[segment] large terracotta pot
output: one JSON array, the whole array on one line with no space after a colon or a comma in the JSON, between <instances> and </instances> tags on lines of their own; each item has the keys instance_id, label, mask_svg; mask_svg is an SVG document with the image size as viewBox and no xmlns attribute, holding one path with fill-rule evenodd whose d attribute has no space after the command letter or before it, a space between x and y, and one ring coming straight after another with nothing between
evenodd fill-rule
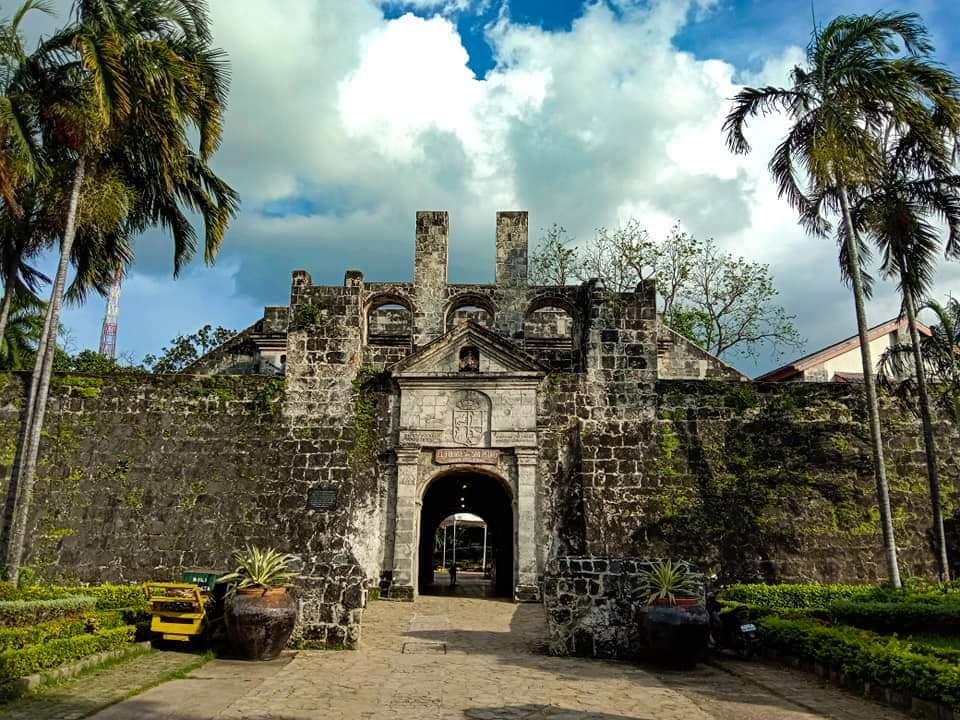
<instances>
[{"instance_id":1,"label":"large terracotta pot","mask_svg":"<svg viewBox=\"0 0 960 720\"><path fill-rule=\"evenodd\" d=\"M644 609L642 617L642 633L645 658L664 666L676 668L692 668L698 661L702 660L707 651L709 635L709 616L703 605L687 606L658 606L654 605Z\"/></svg>"},{"instance_id":2,"label":"large terracotta pot","mask_svg":"<svg viewBox=\"0 0 960 720\"><path fill-rule=\"evenodd\" d=\"M227 601L225 609L225 621L228 638L234 651L239 658L253 660L270 660L276 658L287 644L296 623L297 613L295 602L285 588L270 589L258 588L249 588L236 591Z\"/></svg>"}]
</instances>

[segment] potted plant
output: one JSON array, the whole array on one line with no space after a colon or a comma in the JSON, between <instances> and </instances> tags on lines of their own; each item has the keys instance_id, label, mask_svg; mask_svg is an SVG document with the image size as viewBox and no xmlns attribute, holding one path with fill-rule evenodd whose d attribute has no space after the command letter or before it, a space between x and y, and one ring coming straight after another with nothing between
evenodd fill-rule
<instances>
[{"instance_id":1,"label":"potted plant","mask_svg":"<svg viewBox=\"0 0 960 720\"><path fill-rule=\"evenodd\" d=\"M662 560L654 563L648 568L640 573L640 586L645 596L645 604L660 606L694 606L701 603L700 590L698 577L691 569L688 563L681 561Z\"/></svg>"},{"instance_id":2,"label":"potted plant","mask_svg":"<svg viewBox=\"0 0 960 720\"><path fill-rule=\"evenodd\" d=\"M700 596L700 580L689 564L682 561L663 560L654 563L640 574L639 592L640 598L646 606L642 613L642 635L646 652L651 659L667 666L684 668L693 667L704 655L708 646L709 630L709 618Z\"/></svg>"},{"instance_id":3,"label":"potted plant","mask_svg":"<svg viewBox=\"0 0 960 720\"><path fill-rule=\"evenodd\" d=\"M219 578L218 582L228 584L225 612L225 623L228 637L236 654L243 659L258 660L269 660L277 657L286 645L295 626L297 615L295 603L288 591L297 575L288 569L295 556L281 553L274 549L263 549L248 546L244 551L239 551L234 555L238 566L233 572Z\"/></svg>"}]
</instances>

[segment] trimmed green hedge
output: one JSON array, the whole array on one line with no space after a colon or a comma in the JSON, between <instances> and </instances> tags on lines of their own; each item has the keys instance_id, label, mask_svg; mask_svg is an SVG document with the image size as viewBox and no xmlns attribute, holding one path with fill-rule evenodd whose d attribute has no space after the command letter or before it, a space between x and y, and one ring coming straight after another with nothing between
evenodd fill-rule
<instances>
[{"instance_id":1,"label":"trimmed green hedge","mask_svg":"<svg viewBox=\"0 0 960 720\"><path fill-rule=\"evenodd\" d=\"M944 703L955 709L960 709L960 666L932 654L922 654L908 642L849 627L828 626L813 620L790 620L769 616L758 620L761 640L764 645L826 665L862 682L869 682L909 692L915 696Z\"/></svg>"},{"instance_id":2,"label":"trimmed green hedge","mask_svg":"<svg viewBox=\"0 0 960 720\"><path fill-rule=\"evenodd\" d=\"M72 660L100 652L117 649L126 646L134 640L135 629L131 626L122 626L116 628L101 630L94 633L52 640L0 653L0 683L7 682L39 671L57 666Z\"/></svg>"},{"instance_id":3,"label":"trimmed green hedge","mask_svg":"<svg viewBox=\"0 0 960 720\"><path fill-rule=\"evenodd\" d=\"M86 596L74 595L53 599L0 601L0 626L4 627L32 625L55 619L74 616L93 610L97 603L96 598Z\"/></svg>"},{"instance_id":4,"label":"trimmed green hedge","mask_svg":"<svg viewBox=\"0 0 960 720\"><path fill-rule=\"evenodd\" d=\"M97 599L96 607L100 610L123 609L145 607L146 603L146 595L142 585L114 585L104 584L98 585L65 587L61 588L53 587L55 591L65 591L70 594L91 596Z\"/></svg>"},{"instance_id":5,"label":"trimmed green hedge","mask_svg":"<svg viewBox=\"0 0 960 720\"><path fill-rule=\"evenodd\" d=\"M64 618L22 627L8 627L0 628L0 652L46 642L51 640L67 638L121 626L136 624L132 620L133 614L125 611L99 611L72 618Z\"/></svg>"},{"instance_id":6,"label":"trimmed green hedge","mask_svg":"<svg viewBox=\"0 0 960 720\"><path fill-rule=\"evenodd\" d=\"M48 585L32 585L21 587L15 586L8 582L0 581L0 601L31 600L41 600L56 599L78 594L78 593L67 588Z\"/></svg>"},{"instance_id":7,"label":"trimmed green hedge","mask_svg":"<svg viewBox=\"0 0 960 720\"><path fill-rule=\"evenodd\" d=\"M57 599L81 595L97 598L97 609L103 610L141 607L146 605L146 595L142 585L116 585L108 584L81 586L32 585L19 588L5 582L0 582L0 601L24 601Z\"/></svg>"},{"instance_id":8,"label":"trimmed green hedge","mask_svg":"<svg viewBox=\"0 0 960 720\"><path fill-rule=\"evenodd\" d=\"M833 602L828 605L829 615L834 621L882 633L915 634L941 634L956 635L960 634L960 605L955 602L937 604L910 599L903 602L866 602L844 601Z\"/></svg>"},{"instance_id":9,"label":"trimmed green hedge","mask_svg":"<svg viewBox=\"0 0 960 720\"><path fill-rule=\"evenodd\" d=\"M874 585L810 584L780 584L776 585L756 584L738 584L724 590L720 595L721 600L756 606L779 609L790 608L798 609L809 608L824 608L832 602L841 600L878 601L895 598L899 592L885 587Z\"/></svg>"}]
</instances>

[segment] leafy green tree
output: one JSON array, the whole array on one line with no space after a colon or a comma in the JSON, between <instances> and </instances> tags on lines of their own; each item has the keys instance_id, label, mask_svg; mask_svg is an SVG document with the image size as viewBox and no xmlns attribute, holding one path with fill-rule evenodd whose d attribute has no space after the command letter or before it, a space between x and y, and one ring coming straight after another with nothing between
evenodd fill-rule
<instances>
[{"instance_id":1,"label":"leafy green tree","mask_svg":"<svg viewBox=\"0 0 960 720\"><path fill-rule=\"evenodd\" d=\"M534 284L550 286L565 286L576 277L578 262L578 253L576 247L572 245L573 239L568 237L566 229L555 223L550 228L544 231L536 249L531 257L530 268L530 277Z\"/></svg>"},{"instance_id":2,"label":"leafy green tree","mask_svg":"<svg viewBox=\"0 0 960 720\"><path fill-rule=\"evenodd\" d=\"M218 347L235 335L236 331L219 326L215 328L207 324L191 335L179 335L172 340L169 345L162 350L159 356L147 355L142 363L153 373L160 374L176 373L185 369L208 352Z\"/></svg>"},{"instance_id":3,"label":"leafy green tree","mask_svg":"<svg viewBox=\"0 0 960 720\"><path fill-rule=\"evenodd\" d=\"M674 226L665 238L656 240L634 219L612 230L599 228L592 240L581 249L574 246L561 226L554 224L530 259L536 283L561 285L573 277L583 281L599 277L610 293L633 292L642 281L653 278L657 281L659 311L664 322L673 330L718 356L738 354L753 355L764 345L780 350L786 346L801 347L803 343L790 315L776 301L778 292L768 266L721 251L712 239L702 241Z\"/></svg>"},{"instance_id":4,"label":"leafy green tree","mask_svg":"<svg viewBox=\"0 0 960 720\"><path fill-rule=\"evenodd\" d=\"M54 335L59 323L68 265L79 257L96 261L78 270L92 272L92 279L104 282L113 274L129 237L155 224L169 229L173 236L175 273L193 255L199 243L186 211L196 212L205 224L204 257L212 263L238 203L235 192L207 166L220 141L228 77L222 52L212 48L207 9L202 0L76 0L69 26L41 43L28 64L26 75L43 110L38 118L46 154L57 167L70 168L59 260L28 399L24 437L8 493L8 515L15 509L7 554L9 578L16 581L22 556L40 440L56 346ZM82 223L81 201L86 176L113 177L131 192L121 226L104 226L90 238L98 244L77 255L73 247ZM190 139L194 130L198 139L196 151Z\"/></svg>"},{"instance_id":5,"label":"leafy green tree","mask_svg":"<svg viewBox=\"0 0 960 720\"><path fill-rule=\"evenodd\" d=\"M940 107L945 96L954 93L952 76L930 61L932 49L926 30L913 13L880 13L873 15L839 16L824 27L816 27L807 49L805 65L792 70L790 87L744 88L734 100L724 126L728 147L738 154L751 150L744 131L750 117L782 111L793 123L768 164L781 194L796 209L812 234L826 235L832 228L819 211L839 215L846 230L841 256L841 271L852 287L857 322L886 564L890 584L901 587L883 449L873 363L869 346L861 252L865 249L852 223L850 189L871 184L884 171L880 133L888 125L919 126L929 123L930 107ZM811 212L813 194L826 198L822 206Z\"/></svg>"},{"instance_id":6,"label":"leafy green tree","mask_svg":"<svg viewBox=\"0 0 960 720\"><path fill-rule=\"evenodd\" d=\"M761 347L771 346L780 353L785 347L802 348L803 341L791 315L776 301L778 294L769 266L751 261L720 250L712 239L698 243L687 258L683 278L676 286L676 295L665 315L668 325L720 358L733 353L755 355Z\"/></svg>"}]
</instances>

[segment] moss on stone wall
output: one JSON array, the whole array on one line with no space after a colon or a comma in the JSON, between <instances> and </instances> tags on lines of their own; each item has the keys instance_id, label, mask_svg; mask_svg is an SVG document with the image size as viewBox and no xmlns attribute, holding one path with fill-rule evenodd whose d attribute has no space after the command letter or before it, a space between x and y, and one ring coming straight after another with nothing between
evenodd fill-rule
<instances>
[{"instance_id":1,"label":"moss on stone wall","mask_svg":"<svg viewBox=\"0 0 960 720\"><path fill-rule=\"evenodd\" d=\"M629 554L681 554L732 577L777 579L838 578L870 580L883 574L878 522L867 429L862 421L863 403L860 387L804 383L768 385L672 381L660 381L652 447L646 470L648 478L638 514L641 518L626 542ZM916 572L929 571L932 559L929 544L929 497L917 422L892 405L884 409L885 442L895 526L904 564ZM947 507L953 512L958 494L956 428L941 421L941 462Z\"/></svg>"}]
</instances>

